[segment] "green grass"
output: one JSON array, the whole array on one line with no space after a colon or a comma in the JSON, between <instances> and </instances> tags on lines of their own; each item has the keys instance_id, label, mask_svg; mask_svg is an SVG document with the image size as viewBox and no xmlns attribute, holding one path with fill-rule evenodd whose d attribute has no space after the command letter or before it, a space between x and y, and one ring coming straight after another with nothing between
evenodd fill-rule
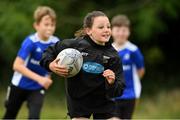
<instances>
[{"instance_id":1,"label":"green grass","mask_svg":"<svg viewBox=\"0 0 180 120\"><path fill-rule=\"evenodd\" d=\"M167 91L169 92L163 91L154 96L149 96L141 99L138 105L137 106L134 116L134 118L140 118L157 119L161 118L162 119L180 119L180 89L175 89L177 90Z\"/></svg>"},{"instance_id":2,"label":"green grass","mask_svg":"<svg viewBox=\"0 0 180 120\"><path fill-rule=\"evenodd\" d=\"M160 119L158 118L167 119L180 119L180 89L175 89L177 90L167 91L169 92L163 91L162 91L155 95L154 96L150 96L142 97L139 102L136 109L134 116L135 119ZM65 99L53 96L53 98L51 93L48 93L46 97L43 109L41 114L41 118L44 119L53 119L57 118L61 119L66 118L66 112L67 114L66 105ZM5 94L4 90L0 90L0 118L2 117L5 110L3 106L3 105ZM25 103L19 113L18 118L27 118L27 112L26 105Z\"/></svg>"}]
</instances>

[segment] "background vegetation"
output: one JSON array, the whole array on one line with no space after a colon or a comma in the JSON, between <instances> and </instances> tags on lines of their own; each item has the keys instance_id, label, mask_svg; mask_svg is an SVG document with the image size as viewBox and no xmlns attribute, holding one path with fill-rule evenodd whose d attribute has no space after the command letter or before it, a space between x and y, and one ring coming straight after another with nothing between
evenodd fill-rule
<instances>
[{"instance_id":1,"label":"background vegetation","mask_svg":"<svg viewBox=\"0 0 180 120\"><path fill-rule=\"evenodd\" d=\"M180 26L180 2L177 0L102 0L40 0L0 0L0 42L1 40L0 49L0 116L1 117L4 111L3 103L7 86L10 82L13 73L12 68L13 61L19 48L21 43L26 36L35 31L32 26L33 22L33 12L38 5L48 5L55 9L58 17L56 35L62 39L73 37L74 32L82 26L83 17L89 12L93 10L102 10L108 15L110 19L115 15L120 14L126 14L132 20L131 31L131 35L130 40L139 46L145 58L146 68L146 74L142 81L143 89L142 97L136 110L135 118L180 118L180 106L180 79L180 71L179 66L180 56L178 52L180 36L179 30ZM62 118L66 116L65 100L64 95L64 81L54 76L54 84L50 89L47 94L45 105L42 114L42 118ZM25 118L27 110L23 108L20 113L20 118Z\"/></svg>"}]
</instances>

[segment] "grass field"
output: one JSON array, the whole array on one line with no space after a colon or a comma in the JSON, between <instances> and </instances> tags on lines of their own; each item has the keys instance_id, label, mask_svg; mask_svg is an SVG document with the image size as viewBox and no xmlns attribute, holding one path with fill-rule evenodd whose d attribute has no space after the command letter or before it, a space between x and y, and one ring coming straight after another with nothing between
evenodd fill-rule
<instances>
[{"instance_id":1,"label":"grass field","mask_svg":"<svg viewBox=\"0 0 180 120\"><path fill-rule=\"evenodd\" d=\"M180 119L180 89L174 89L176 90L168 91L169 92L162 91L157 94L157 95L145 97L142 97L139 102L134 115L134 119L176 119ZM49 92L48 94L45 101L41 116L42 119L56 119L54 118L61 119L66 119L66 112L67 112L66 108L66 104L65 99L56 97L57 98L53 97L52 96ZM4 112L5 108L4 110L3 104L4 100L5 92L1 90L0 93L0 117L1 119ZM25 103L19 113L18 118L27 118L27 112L26 105Z\"/></svg>"}]
</instances>

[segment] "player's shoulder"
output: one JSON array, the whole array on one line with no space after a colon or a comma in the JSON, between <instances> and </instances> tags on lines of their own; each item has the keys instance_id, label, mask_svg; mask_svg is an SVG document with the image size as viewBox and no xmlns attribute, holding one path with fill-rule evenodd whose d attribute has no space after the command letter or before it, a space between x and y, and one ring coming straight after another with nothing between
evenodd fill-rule
<instances>
[{"instance_id":1,"label":"player's shoulder","mask_svg":"<svg viewBox=\"0 0 180 120\"><path fill-rule=\"evenodd\" d=\"M25 40L33 42L33 43L38 42L38 39L36 33L35 33L28 35Z\"/></svg>"},{"instance_id":2,"label":"player's shoulder","mask_svg":"<svg viewBox=\"0 0 180 120\"><path fill-rule=\"evenodd\" d=\"M22 45L29 45L34 43L35 42L34 35L35 34L31 34L27 36L26 36L22 43Z\"/></svg>"},{"instance_id":3,"label":"player's shoulder","mask_svg":"<svg viewBox=\"0 0 180 120\"><path fill-rule=\"evenodd\" d=\"M70 38L68 39L63 39L63 40L59 42L61 44L69 47L82 46L82 45L86 43L84 43L85 41L83 39L79 38Z\"/></svg>"},{"instance_id":4,"label":"player's shoulder","mask_svg":"<svg viewBox=\"0 0 180 120\"><path fill-rule=\"evenodd\" d=\"M31 35L27 36L25 40L30 41L33 43L40 42L42 42L37 35L37 33L32 33L34 34L29 34ZM52 36L49 37L48 41L44 42L45 43L55 43L61 40L57 37L52 35Z\"/></svg>"},{"instance_id":5,"label":"player's shoulder","mask_svg":"<svg viewBox=\"0 0 180 120\"><path fill-rule=\"evenodd\" d=\"M68 46L73 44L77 42L74 38L67 38L69 39L64 39L61 41L59 41L61 44L68 45Z\"/></svg>"},{"instance_id":6,"label":"player's shoulder","mask_svg":"<svg viewBox=\"0 0 180 120\"><path fill-rule=\"evenodd\" d=\"M134 52L138 50L138 46L133 43L129 41L128 41L125 46L125 48L132 52Z\"/></svg>"},{"instance_id":7,"label":"player's shoulder","mask_svg":"<svg viewBox=\"0 0 180 120\"><path fill-rule=\"evenodd\" d=\"M49 40L53 43L56 43L57 42L61 40L56 36L50 36Z\"/></svg>"}]
</instances>

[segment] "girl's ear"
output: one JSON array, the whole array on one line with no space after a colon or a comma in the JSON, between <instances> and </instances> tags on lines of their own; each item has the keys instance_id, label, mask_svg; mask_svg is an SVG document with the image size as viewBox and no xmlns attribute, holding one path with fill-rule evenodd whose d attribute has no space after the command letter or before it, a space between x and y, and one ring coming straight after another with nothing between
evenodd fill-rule
<instances>
[{"instance_id":1,"label":"girl's ear","mask_svg":"<svg viewBox=\"0 0 180 120\"><path fill-rule=\"evenodd\" d=\"M85 30L86 34L90 36L92 34L92 30L89 28L85 28Z\"/></svg>"}]
</instances>

